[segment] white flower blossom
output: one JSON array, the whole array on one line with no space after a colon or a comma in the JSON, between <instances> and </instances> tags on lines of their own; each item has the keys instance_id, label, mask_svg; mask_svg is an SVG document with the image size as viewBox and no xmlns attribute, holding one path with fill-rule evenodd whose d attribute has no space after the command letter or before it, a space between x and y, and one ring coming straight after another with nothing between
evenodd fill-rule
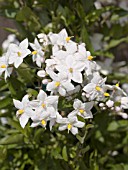
<instances>
[{"instance_id":1,"label":"white flower blossom","mask_svg":"<svg viewBox=\"0 0 128 170\"><path fill-rule=\"evenodd\" d=\"M11 66L10 68L8 62L9 54L8 52L1 57L0 58L0 77L4 71L5 74L4 75L5 81L7 77L10 77L10 75L12 72L13 68Z\"/></svg>"},{"instance_id":2,"label":"white flower blossom","mask_svg":"<svg viewBox=\"0 0 128 170\"><path fill-rule=\"evenodd\" d=\"M128 109L128 97L122 97L121 100L121 107L124 109Z\"/></svg>"},{"instance_id":3,"label":"white flower blossom","mask_svg":"<svg viewBox=\"0 0 128 170\"><path fill-rule=\"evenodd\" d=\"M92 100L94 100L97 96L99 98L103 98L104 95L108 96L106 95L108 94L104 94L103 86L105 85L106 78L103 79L98 73L94 73L96 74L93 74L93 77L90 83L89 83L82 89L89 95L89 99ZM108 95L109 97L109 94Z\"/></svg>"},{"instance_id":4,"label":"white flower blossom","mask_svg":"<svg viewBox=\"0 0 128 170\"><path fill-rule=\"evenodd\" d=\"M30 43L30 45L34 51L32 53L33 56L32 57L34 63L36 61L37 66L40 67L41 67L41 65L44 61L44 53L42 49L42 47L39 43L37 39L35 37L34 44L32 43Z\"/></svg>"},{"instance_id":5,"label":"white flower blossom","mask_svg":"<svg viewBox=\"0 0 128 170\"><path fill-rule=\"evenodd\" d=\"M68 130L68 134L70 130L72 134L75 135L78 133L78 128L82 128L85 124L84 122L78 121L77 117L69 117L67 118L62 118L57 120L57 122L61 125L59 127L59 131L62 131L67 129Z\"/></svg>"},{"instance_id":6,"label":"white flower blossom","mask_svg":"<svg viewBox=\"0 0 128 170\"><path fill-rule=\"evenodd\" d=\"M72 38L68 36L66 29L62 29L58 34L50 33L49 32L48 36L52 44L53 45L57 45L61 46L66 44L67 43L72 41L70 39Z\"/></svg>"},{"instance_id":7,"label":"white flower blossom","mask_svg":"<svg viewBox=\"0 0 128 170\"><path fill-rule=\"evenodd\" d=\"M23 61L24 58L32 52L28 49L28 40L27 38L25 39L18 45L14 44L10 44L9 46L9 50L8 48L10 54L8 55L10 55L9 58L9 64L14 64L14 65L17 69Z\"/></svg>"},{"instance_id":8,"label":"white flower blossom","mask_svg":"<svg viewBox=\"0 0 128 170\"><path fill-rule=\"evenodd\" d=\"M22 100L21 102L18 100L13 99L13 102L15 106L18 110L16 113L17 117L19 118L20 124L22 127L23 129L25 127L30 117L31 118L33 114L34 116L34 111L32 109L29 104L28 95L25 95Z\"/></svg>"},{"instance_id":9,"label":"white flower blossom","mask_svg":"<svg viewBox=\"0 0 128 170\"><path fill-rule=\"evenodd\" d=\"M56 66L56 69L60 72L65 72L68 76L70 80L71 78L74 82L81 83L82 83L83 79L82 77L82 73L81 73L83 70L85 66L86 65L82 62L79 62L75 60L75 56L71 55L70 55L66 57L65 62Z\"/></svg>"},{"instance_id":10,"label":"white flower blossom","mask_svg":"<svg viewBox=\"0 0 128 170\"><path fill-rule=\"evenodd\" d=\"M53 80L53 81L48 83L46 88L47 90L53 92L51 93L57 94L58 91L60 95L64 96L70 91L74 90L74 87L70 80L68 79L66 74L65 73L61 73L55 74L56 73L51 73L50 76Z\"/></svg>"},{"instance_id":11,"label":"white flower blossom","mask_svg":"<svg viewBox=\"0 0 128 170\"><path fill-rule=\"evenodd\" d=\"M72 117L78 115L84 118L85 119L93 118L92 112L90 110L92 109L94 102L90 102L82 103L79 99L75 99L74 102L73 106L75 110L71 112L68 116L68 117Z\"/></svg>"}]
</instances>

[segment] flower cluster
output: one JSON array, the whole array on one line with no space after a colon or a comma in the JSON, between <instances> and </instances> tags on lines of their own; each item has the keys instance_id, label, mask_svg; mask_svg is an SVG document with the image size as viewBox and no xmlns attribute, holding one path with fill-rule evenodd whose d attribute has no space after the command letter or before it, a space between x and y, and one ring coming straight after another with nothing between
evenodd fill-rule
<instances>
[{"instance_id":1,"label":"flower cluster","mask_svg":"<svg viewBox=\"0 0 128 170\"><path fill-rule=\"evenodd\" d=\"M24 96L21 102L17 100L13 99L14 105L18 110L16 114L19 120L22 127L24 128L30 118L32 121L31 127L41 126L46 129L47 125L47 121L51 131L53 125L58 124L59 126L58 130L62 131L66 129L75 135L78 133L78 128L81 128L85 126L84 119L89 119L93 118L92 110L99 102L99 108L104 109L108 109L112 113L118 113L118 115L124 114L124 110L128 108L128 97L126 93L119 87L119 83L114 85L110 85L106 84L107 78L102 77L99 72L100 67L94 60L95 56L92 56L90 52L86 50L86 47L84 43L79 44L71 40L73 36L69 37L65 29L57 34L51 32L47 35L42 33L36 36L39 38L35 38L34 43L28 43L28 39L24 40L18 45L12 43L10 44L6 54L3 55L0 59L0 76L4 71L5 75L5 79L11 75L13 67L18 68L22 63L25 57L31 54L32 59L41 70L37 72L37 75L43 79L41 83L46 84L46 91L40 90L38 96L37 94L37 99L29 100L29 96L27 95ZM70 113L66 113L64 117L62 114L62 110L60 108L58 112L58 103L62 98L67 101L72 101L72 110ZM46 58L45 54L51 47L52 54ZM34 50L30 51L29 46ZM125 112L125 118L128 117Z\"/></svg>"}]
</instances>

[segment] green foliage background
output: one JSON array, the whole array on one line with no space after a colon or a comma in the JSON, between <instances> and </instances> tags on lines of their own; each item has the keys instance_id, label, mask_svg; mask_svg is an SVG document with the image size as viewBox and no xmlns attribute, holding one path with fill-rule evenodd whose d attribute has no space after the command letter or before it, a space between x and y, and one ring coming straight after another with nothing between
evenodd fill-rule
<instances>
[{"instance_id":1,"label":"green foliage background","mask_svg":"<svg viewBox=\"0 0 128 170\"><path fill-rule=\"evenodd\" d=\"M20 100L27 93L30 95L36 96L38 92L37 85L36 69L28 68L27 63L31 63L31 58L28 57L24 63L14 73L12 77L5 82L1 77L0 82L0 116L1 118L5 117L7 121L5 124L0 123L0 170L54 170L58 169L63 170L128 170L128 120L125 120L115 114L110 116L108 110L101 112L98 106L93 110L94 116L94 120L86 120L86 125L79 133L76 137L66 132L59 132L56 127L50 133L49 129L45 130L39 127L33 129L29 127L29 123L23 130L20 126L15 114L15 109L13 105L12 98ZM0 0L0 15L15 21L17 29L5 28L6 30L16 34L19 40L27 37L31 43L39 32L49 33L51 31L58 33L62 28L66 28L70 36L74 35L75 42L81 41L86 43L87 49L91 51L92 55L97 56L97 60L104 60L105 57L116 58L117 51L128 42L128 21L121 25L119 21L123 16L128 16L128 12L118 6L118 2L114 5L105 4L101 9L96 9L94 5L95 0L36 0ZM101 33L103 36L102 40L107 44L101 49L95 50L90 37L94 33ZM108 78L109 82L115 79L121 83L128 82L128 75L119 73L118 69L115 69ZM64 109L70 110L70 104L63 101L59 106ZM106 16L108 11L110 15L108 17L103 17L103 13ZM128 59L122 54L120 57L124 59ZM107 22L111 23L109 28Z\"/></svg>"}]
</instances>

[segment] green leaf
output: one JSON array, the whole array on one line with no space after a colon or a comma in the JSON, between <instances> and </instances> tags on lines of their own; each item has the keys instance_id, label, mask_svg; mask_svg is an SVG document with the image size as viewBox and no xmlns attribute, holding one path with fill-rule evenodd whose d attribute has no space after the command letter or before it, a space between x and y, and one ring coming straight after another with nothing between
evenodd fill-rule
<instances>
[{"instance_id":1,"label":"green leaf","mask_svg":"<svg viewBox=\"0 0 128 170\"><path fill-rule=\"evenodd\" d=\"M128 37L124 37L126 38L122 38L117 40L112 39L110 42L105 48L106 51L117 46L123 42L128 42Z\"/></svg>"},{"instance_id":2,"label":"green leaf","mask_svg":"<svg viewBox=\"0 0 128 170\"><path fill-rule=\"evenodd\" d=\"M7 148L3 146L1 146L0 149L0 162L5 160L5 159L7 155Z\"/></svg>"},{"instance_id":3,"label":"green leaf","mask_svg":"<svg viewBox=\"0 0 128 170\"><path fill-rule=\"evenodd\" d=\"M9 18L15 18L16 14L17 11L14 9L5 9L5 15Z\"/></svg>"},{"instance_id":4,"label":"green leaf","mask_svg":"<svg viewBox=\"0 0 128 170\"><path fill-rule=\"evenodd\" d=\"M29 69L29 66L28 66L24 63L23 62L17 70L18 74L21 79L21 81L22 81L26 84L27 83L31 83L32 84L34 76L34 72L33 74L34 68L33 71L30 67Z\"/></svg>"},{"instance_id":5,"label":"green leaf","mask_svg":"<svg viewBox=\"0 0 128 170\"><path fill-rule=\"evenodd\" d=\"M0 109L5 108L11 104L12 103L12 99L9 97L7 97L1 100L0 101Z\"/></svg>"},{"instance_id":6,"label":"green leaf","mask_svg":"<svg viewBox=\"0 0 128 170\"><path fill-rule=\"evenodd\" d=\"M14 34L18 34L18 31L15 29L7 27L3 27L4 29L5 30L9 32Z\"/></svg>"},{"instance_id":7,"label":"green leaf","mask_svg":"<svg viewBox=\"0 0 128 170\"><path fill-rule=\"evenodd\" d=\"M82 145L83 144L86 136L87 135L87 131L85 131L85 133L83 137L81 137L81 136L77 134L76 137L79 141Z\"/></svg>"},{"instance_id":8,"label":"green leaf","mask_svg":"<svg viewBox=\"0 0 128 170\"><path fill-rule=\"evenodd\" d=\"M93 124L88 124L87 126L86 124L86 129L90 129L95 127L94 126Z\"/></svg>"},{"instance_id":9,"label":"green leaf","mask_svg":"<svg viewBox=\"0 0 128 170\"><path fill-rule=\"evenodd\" d=\"M119 126L118 122L114 121L110 123L107 129L109 131L116 131L119 127Z\"/></svg>"},{"instance_id":10,"label":"green leaf","mask_svg":"<svg viewBox=\"0 0 128 170\"><path fill-rule=\"evenodd\" d=\"M0 145L4 145L15 144L23 143L24 142L23 137L23 135L21 134L13 134L15 135L11 135L1 139L0 144Z\"/></svg>"},{"instance_id":11,"label":"green leaf","mask_svg":"<svg viewBox=\"0 0 128 170\"><path fill-rule=\"evenodd\" d=\"M116 165L110 165L113 167L109 170L124 170L124 168L123 164L114 164Z\"/></svg>"},{"instance_id":12,"label":"green leaf","mask_svg":"<svg viewBox=\"0 0 128 170\"><path fill-rule=\"evenodd\" d=\"M35 90L30 88L28 88L26 92L27 92L29 96L35 96L35 98L38 94L39 93Z\"/></svg>"},{"instance_id":13,"label":"green leaf","mask_svg":"<svg viewBox=\"0 0 128 170\"><path fill-rule=\"evenodd\" d=\"M91 43L91 41L88 34L87 30L84 25L81 29L81 36L83 43L84 41L87 46L87 50L88 50L92 53L94 53L94 49Z\"/></svg>"},{"instance_id":14,"label":"green leaf","mask_svg":"<svg viewBox=\"0 0 128 170\"><path fill-rule=\"evenodd\" d=\"M101 50L103 51L98 51L94 52L94 56L100 56L111 58L113 59L114 57L114 55L108 51L105 51ZM97 58L99 57L95 57Z\"/></svg>"},{"instance_id":15,"label":"green leaf","mask_svg":"<svg viewBox=\"0 0 128 170\"><path fill-rule=\"evenodd\" d=\"M12 119L13 118L8 118L8 124L15 128L20 132L26 136L27 136L26 133L25 129L22 128L19 122Z\"/></svg>"},{"instance_id":16,"label":"green leaf","mask_svg":"<svg viewBox=\"0 0 128 170\"><path fill-rule=\"evenodd\" d=\"M8 86L10 91L13 98L17 99L21 99L23 96L25 92L25 85L20 81L16 78L12 77L11 76L8 80Z\"/></svg>"},{"instance_id":17,"label":"green leaf","mask_svg":"<svg viewBox=\"0 0 128 170\"><path fill-rule=\"evenodd\" d=\"M26 22L26 23L28 26L30 31L38 31L39 30L41 26L38 20L38 16L36 16L34 12L28 7L26 6L24 7L18 12L16 16L16 20L21 22L22 21Z\"/></svg>"},{"instance_id":18,"label":"green leaf","mask_svg":"<svg viewBox=\"0 0 128 170\"><path fill-rule=\"evenodd\" d=\"M62 150L62 156L65 161L68 161L67 149L65 145Z\"/></svg>"}]
</instances>

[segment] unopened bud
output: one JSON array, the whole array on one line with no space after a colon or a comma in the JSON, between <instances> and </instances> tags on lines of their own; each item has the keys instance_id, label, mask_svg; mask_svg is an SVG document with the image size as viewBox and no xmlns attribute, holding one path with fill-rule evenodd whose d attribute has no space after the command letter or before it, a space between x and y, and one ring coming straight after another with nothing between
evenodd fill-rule
<instances>
[{"instance_id":1,"label":"unopened bud","mask_svg":"<svg viewBox=\"0 0 128 170\"><path fill-rule=\"evenodd\" d=\"M109 108L113 107L114 103L112 100L108 100L106 103L106 104Z\"/></svg>"}]
</instances>

